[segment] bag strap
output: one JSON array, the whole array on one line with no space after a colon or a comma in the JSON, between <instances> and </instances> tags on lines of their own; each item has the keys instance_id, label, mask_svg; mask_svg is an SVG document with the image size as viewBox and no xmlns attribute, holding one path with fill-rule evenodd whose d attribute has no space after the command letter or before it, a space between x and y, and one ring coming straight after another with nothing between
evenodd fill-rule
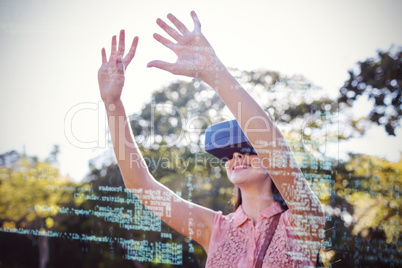
<instances>
[{"instance_id":1,"label":"bag strap","mask_svg":"<svg viewBox=\"0 0 402 268\"><path fill-rule=\"evenodd\" d=\"M273 216L273 218L266 235L264 242L259 253L255 267L256 268L261 268L265 254L270 244L275 232L282 212L279 213Z\"/></svg>"}]
</instances>

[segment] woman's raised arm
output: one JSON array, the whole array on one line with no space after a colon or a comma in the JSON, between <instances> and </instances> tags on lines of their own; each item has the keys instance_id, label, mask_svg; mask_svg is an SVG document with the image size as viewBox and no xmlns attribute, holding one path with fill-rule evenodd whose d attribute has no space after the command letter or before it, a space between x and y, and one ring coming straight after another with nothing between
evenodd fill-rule
<instances>
[{"instance_id":1,"label":"woman's raised arm","mask_svg":"<svg viewBox=\"0 0 402 268\"><path fill-rule=\"evenodd\" d=\"M138 37L135 37L129 50L128 54L124 57L125 45L125 34L122 29L119 36L119 44L117 49L116 35L112 39L112 46L110 58L107 61L105 49L102 49L102 64L98 72L98 79L101 97L104 102L107 114L110 133L115 153L118 163L126 188L131 189L134 194L137 194L139 189L145 190L150 190L163 196L165 200L170 200L171 210L170 215L163 211L161 218L164 222L174 229L186 236L191 238L203 246L207 252L215 213L211 210L189 202L181 198L153 178L149 171L134 139L128 118L127 117L124 106L121 100L121 95L125 80L125 71L135 54L138 42ZM141 200L143 195L136 195Z\"/></svg>"},{"instance_id":2,"label":"woman's raised arm","mask_svg":"<svg viewBox=\"0 0 402 268\"><path fill-rule=\"evenodd\" d=\"M310 188L301 171L293 158L289 148L280 131L264 111L257 103L236 80L218 58L213 49L201 31L201 23L193 10L191 14L194 24L194 30L190 31L174 16L170 13L167 17L178 30L174 29L161 20L157 19L157 24L171 37L177 42L175 43L155 33L154 38L162 44L173 51L177 56L177 62L170 63L158 60L149 62L147 67L156 67L178 75L182 75L199 78L211 86L218 94L231 111L254 148L284 199L290 210L290 221L296 233L304 244L306 249L311 249L308 253L314 262L317 255L317 249L323 236L324 218L320 203Z\"/></svg>"}]
</instances>

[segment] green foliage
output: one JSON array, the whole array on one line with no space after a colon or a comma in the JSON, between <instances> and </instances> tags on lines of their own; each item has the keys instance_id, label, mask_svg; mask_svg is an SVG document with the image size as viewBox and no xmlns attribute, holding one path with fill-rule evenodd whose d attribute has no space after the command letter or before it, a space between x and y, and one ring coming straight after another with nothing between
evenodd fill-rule
<instances>
[{"instance_id":1,"label":"green foliage","mask_svg":"<svg viewBox=\"0 0 402 268\"><path fill-rule=\"evenodd\" d=\"M254 97L277 124L288 140L297 160L322 204L340 210L339 214L332 216L327 223L328 230L327 237L333 247L321 254L327 264L343 258L343 265L355 265L352 253L362 249L355 247L357 243L370 243L370 239L391 243L390 248L394 248L395 242L399 240L400 230L396 223L400 222L398 211L401 205L391 198L400 193L400 188L389 191L388 186L392 184L397 187L400 168L384 160L371 160L371 166L362 168L368 173L361 177L359 163L373 159L368 156L352 157L348 162L339 162L337 167L330 166L340 160L330 159L320 150L326 143L363 135L368 126L355 119L344 109L339 113L336 101L324 96L312 83L300 76L287 77L275 72L262 70L247 72L232 70L243 85ZM205 206L228 213L232 210L229 200L233 202L232 185L226 178L226 173L222 165L218 163L212 164L214 158L202 152L202 134L207 126L204 122L211 124L228 119L221 101L210 94L198 80L190 83L177 82L164 89L154 93L153 102L145 107L140 115L134 115L132 123L137 140L143 140L142 133L155 134L154 143L142 143L141 149L154 177L174 191L180 193L185 199L187 195L187 179L191 176L194 187L192 201ZM186 127L187 119L195 115L203 116L203 121L198 123L198 132L192 133ZM141 121L134 121L139 118L150 121L142 125L150 127L155 117L154 129L139 127ZM383 262L360 261L368 265L379 264ZM158 164L159 159L168 159L165 165ZM194 102L194 95L203 97ZM174 112L170 112L172 107L178 107ZM180 98L174 93L180 91ZM363 181L370 181L369 186ZM179 101L181 97L186 101ZM209 107L215 107L212 111Z\"/></svg>"},{"instance_id":2,"label":"green foliage","mask_svg":"<svg viewBox=\"0 0 402 268\"><path fill-rule=\"evenodd\" d=\"M353 229L353 234L359 234L366 236L371 228L380 228L385 232L388 243L397 243L401 237L402 231L401 225L402 219L400 214L402 203L400 196L402 189L400 178L402 171L402 157L399 162L393 163L373 156L350 154L350 160L345 163L345 169L344 173L338 174L334 189L339 196L343 196L353 207L354 211L353 215L355 222Z\"/></svg>"},{"instance_id":3,"label":"green foliage","mask_svg":"<svg viewBox=\"0 0 402 268\"><path fill-rule=\"evenodd\" d=\"M326 208L338 209L337 213L328 214L326 240L328 250L321 253L323 258L328 264L342 258L341 266L355 267L353 254L371 244L386 240L392 249L400 237L400 177L402 162L392 163L375 157L360 155L351 155L349 160L341 161L334 167L335 159L329 159L322 148L326 143L357 136L363 134L367 126L349 116L346 109L339 113L336 101L327 97L311 82L301 76L288 77L276 72L264 70L248 71L232 70L242 84L254 97L277 124L285 136L312 189ZM132 129L150 171L155 178L185 199L190 199L196 203L227 214L233 211L233 186L227 178L224 164L203 150L204 130L211 124L231 119L231 115L217 95L198 79L190 82L177 81L153 93L152 100L144 106L141 112L130 116ZM194 243L195 252L191 253L187 246L190 241L167 226L162 224L162 232L172 234L172 238L161 238L161 232L124 229L119 223L103 217L68 214L60 215L57 208L62 206L85 211L96 211L99 206L117 209L132 210L134 205L113 201L127 196L122 192L102 192L100 186L125 187L118 166L104 162L102 168L93 166L87 180L78 185L73 185L68 178L62 177L54 166L57 161L58 148L56 146L46 162L24 158L13 168L0 168L0 223L3 228L21 227L26 228L56 230L62 232L129 239L154 241L175 242L183 245L184 267L203 267L206 256L202 248ZM49 263L53 267L72 266L79 262L82 267L118 267L133 266L132 262L123 259L125 249L118 243L113 243L113 255L110 243L93 243L73 241L67 239L55 238L49 240L51 253ZM146 267L171 267L155 263L134 263ZM74 191L62 191L70 186L74 187ZM9 241L14 240L2 234ZM99 199L89 199L90 195ZM105 202L101 197L109 197ZM350 215L352 220L344 218ZM365 265L373 265L372 261Z\"/></svg>"},{"instance_id":4,"label":"green foliage","mask_svg":"<svg viewBox=\"0 0 402 268\"><path fill-rule=\"evenodd\" d=\"M327 217L326 228L325 250L321 254L327 265L332 264L332 267L392 267L401 261L400 253L402 249L400 245L401 229L400 224L401 218L400 213L401 201L400 197L401 191L400 175L401 169L401 161L394 163L373 156L350 154L349 159L339 162L334 168L335 173L331 196L325 203Z\"/></svg>"},{"instance_id":5,"label":"green foliage","mask_svg":"<svg viewBox=\"0 0 402 268\"><path fill-rule=\"evenodd\" d=\"M25 156L18 160L14 166L8 167L4 166L0 168L0 222L2 230L16 230L20 228L35 230L41 232L49 230L57 230L63 228L59 215L59 207L72 201L72 193L65 190L72 185L70 178L61 176L58 169L51 163L38 161L37 158L29 158ZM49 259L49 238L46 236L34 236L29 232L25 235L31 240L38 245L39 257L39 267L45 267ZM55 162L58 149L56 145L51 155L54 163Z\"/></svg>"},{"instance_id":6,"label":"green foliage","mask_svg":"<svg viewBox=\"0 0 402 268\"><path fill-rule=\"evenodd\" d=\"M390 50L385 52L379 50L377 58L369 58L364 61L358 63L359 71L349 71L349 78L340 90L339 102L351 105L360 95L366 95L370 99L374 101L373 107L369 115L369 119L373 122L384 127L389 135L395 135L395 128L399 127L402 114L402 92L401 88L402 82L402 46L395 51Z\"/></svg>"},{"instance_id":7,"label":"green foliage","mask_svg":"<svg viewBox=\"0 0 402 268\"><path fill-rule=\"evenodd\" d=\"M173 83L166 88L157 91L152 94L152 101L144 106L140 114L131 116L131 125L136 137L137 143L146 147L153 146L154 149L159 149L160 145L166 144L169 148L173 146L178 147L189 146L193 152L199 152L202 141L202 131L212 122L222 121L222 117L220 113L224 107L218 96L209 89L200 81L195 80L190 83L179 81Z\"/></svg>"},{"instance_id":8,"label":"green foliage","mask_svg":"<svg viewBox=\"0 0 402 268\"><path fill-rule=\"evenodd\" d=\"M191 199L198 204L219 210L223 210L228 213L232 210L229 202L232 196L232 185L226 178L226 173L224 169L224 163L204 152L203 147L205 129L211 124L230 119L224 112L224 105L217 95L197 79L191 82L177 81L167 87L153 93L152 97L153 101L145 106L139 115L131 115L131 125L135 136L149 169L154 177L169 188L186 198L188 194L187 180L191 177L193 188Z\"/></svg>"},{"instance_id":9,"label":"green foliage","mask_svg":"<svg viewBox=\"0 0 402 268\"><path fill-rule=\"evenodd\" d=\"M54 220L58 213L58 206L72 200L71 194L64 191L54 191L54 188L62 188L71 185L70 178L61 176L58 169L48 162L33 161L27 157L23 157L18 161L16 166L11 168L5 167L0 167L0 218L4 221L2 226L14 227L41 228L50 229L58 224Z\"/></svg>"}]
</instances>

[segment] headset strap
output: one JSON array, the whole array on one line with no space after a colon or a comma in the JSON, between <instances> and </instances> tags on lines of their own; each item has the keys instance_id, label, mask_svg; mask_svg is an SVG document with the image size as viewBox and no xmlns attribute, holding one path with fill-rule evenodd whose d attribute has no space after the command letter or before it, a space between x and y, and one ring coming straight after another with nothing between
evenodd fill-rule
<instances>
[{"instance_id":1,"label":"headset strap","mask_svg":"<svg viewBox=\"0 0 402 268\"><path fill-rule=\"evenodd\" d=\"M256 263L255 268L261 268L262 266L263 261L264 257L273 237L281 215L283 213L281 212L272 217L272 221L267 232L264 242L259 253L258 258Z\"/></svg>"}]
</instances>

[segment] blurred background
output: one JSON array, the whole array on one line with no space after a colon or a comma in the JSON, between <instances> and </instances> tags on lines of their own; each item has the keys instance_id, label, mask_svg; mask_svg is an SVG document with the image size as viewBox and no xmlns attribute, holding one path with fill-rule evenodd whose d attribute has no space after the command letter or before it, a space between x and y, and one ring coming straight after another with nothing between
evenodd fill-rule
<instances>
[{"instance_id":1,"label":"blurred background","mask_svg":"<svg viewBox=\"0 0 402 268\"><path fill-rule=\"evenodd\" d=\"M151 38L154 32L163 33L154 22L172 12L192 30L190 11L195 10L200 18L203 31L220 58L279 126L312 188L319 198L327 214L326 237L320 256L324 267L397 267L401 265L401 207L402 138L401 124L402 106L401 88L402 80L402 20L399 14L402 7L401 1L207 1L96 1L0 0L0 47L2 53L0 79L0 116L0 267L126 267L204 267L206 255L199 245L173 231L148 210L130 193L126 192L112 150L103 106L98 92L97 71L101 62L101 48L105 47L109 56L111 37L125 28L127 45L136 34L140 38L137 54L128 69L123 97L136 139L154 177L184 198L225 213L232 212L232 184L227 180L223 166L203 152L203 132L208 125L232 118L219 99L203 82L145 67L147 62L154 59L174 61L176 56ZM161 210L168 211L169 204L159 203ZM150 200L164 202L151 194Z\"/></svg>"}]
</instances>

